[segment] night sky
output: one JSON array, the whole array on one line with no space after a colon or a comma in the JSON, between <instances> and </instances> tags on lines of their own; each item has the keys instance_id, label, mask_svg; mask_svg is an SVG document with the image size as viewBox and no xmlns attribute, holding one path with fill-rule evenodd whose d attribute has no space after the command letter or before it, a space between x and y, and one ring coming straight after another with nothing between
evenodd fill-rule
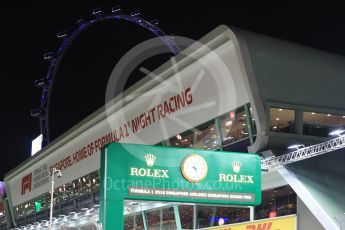
<instances>
[{"instance_id":1,"label":"night sky","mask_svg":"<svg viewBox=\"0 0 345 230\"><path fill-rule=\"evenodd\" d=\"M34 80L44 77L47 73L49 65L43 59L43 54L48 51L55 51L62 42L55 37L57 33L63 30L70 31L77 28L74 19L78 17L92 18L91 11L97 7L103 7L108 13L112 6L121 5L125 12L129 13L133 10L139 10L145 20L158 19L160 28L166 33L198 39L219 25L224 24L294 42L345 56L345 3L327 1L327 5L317 5L313 3L292 3L276 5L252 5L252 1L242 1L241 5L231 5L229 1L187 1L161 1L157 2L141 1L101 1L86 3L82 1L78 4L67 1L31 1L34 3L15 3L7 4L2 3L0 16L1 30L1 48L0 77L1 81L0 102L1 157L0 164L0 181L4 174L29 157L32 139L39 135L39 120L30 117L30 110L39 107L40 89L34 87ZM98 64L92 54L105 50L109 40L103 42L102 37L106 35L112 28L106 25L100 25L88 34L83 34L67 54L66 58L58 73L60 88L65 90L65 99L70 101L68 109L72 113L67 113L56 107L61 113L55 112L56 122L64 123L70 115L75 119L86 116L100 106L105 93L104 87L112 69L104 66L95 67L101 76L96 84L91 72L85 73L82 70L83 63L87 61ZM111 32L114 55L113 62L107 64L112 66L128 50L134 45L149 38L147 32L137 26L120 23L112 29L119 32ZM89 89L87 83L95 85L87 109L79 109L75 112L76 104L83 105L84 100L80 100L81 91L85 92ZM86 41L94 48L82 58L78 52Z\"/></svg>"}]
</instances>

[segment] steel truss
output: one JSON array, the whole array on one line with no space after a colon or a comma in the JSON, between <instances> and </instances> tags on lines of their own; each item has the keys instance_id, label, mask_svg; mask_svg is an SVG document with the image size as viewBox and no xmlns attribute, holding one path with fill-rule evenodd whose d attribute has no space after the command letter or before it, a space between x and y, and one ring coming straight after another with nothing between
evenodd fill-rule
<instances>
[{"instance_id":1,"label":"steel truss","mask_svg":"<svg viewBox=\"0 0 345 230\"><path fill-rule=\"evenodd\" d=\"M306 159L324 154L335 150L340 149L345 147L345 134L334 139L325 142L310 146L298 149L295 151L279 156L274 156L266 158L262 158L261 164L263 170L270 168L277 168L287 164L295 162Z\"/></svg>"}]
</instances>

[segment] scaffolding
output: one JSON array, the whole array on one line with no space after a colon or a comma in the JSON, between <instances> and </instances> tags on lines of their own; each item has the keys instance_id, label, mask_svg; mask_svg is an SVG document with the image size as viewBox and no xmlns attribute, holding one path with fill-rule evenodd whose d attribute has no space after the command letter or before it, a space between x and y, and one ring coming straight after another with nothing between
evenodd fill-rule
<instances>
[{"instance_id":1,"label":"scaffolding","mask_svg":"<svg viewBox=\"0 0 345 230\"><path fill-rule=\"evenodd\" d=\"M302 160L317 156L319 156L326 153L337 150L345 147L345 134L334 139L314 145L301 148L289 153L283 155L264 158L262 158L261 162L262 168L263 170L267 170L270 168L278 168L284 165Z\"/></svg>"}]
</instances>

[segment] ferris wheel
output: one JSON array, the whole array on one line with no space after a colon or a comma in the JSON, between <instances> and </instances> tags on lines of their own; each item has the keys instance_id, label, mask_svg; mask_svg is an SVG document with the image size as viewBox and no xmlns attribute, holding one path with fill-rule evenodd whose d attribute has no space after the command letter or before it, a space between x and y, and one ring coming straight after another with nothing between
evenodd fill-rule
<instances>
[{"instance_id":1,"label":"ferris wheel","mask_svg":"<svg viewBox=\"0 0 345 230\"><path fill-rule=\"evenodd\" d=\"M31 110L31 116L34 117L39 118L40 130L42 137L42 147L48 144L52 139L50 135L49 111L52 89L58 70L66 52L73 42L82 32L94 27L100 23L107 21L114 21L112 22L125 21L135 24L148 31L154 36L158 37L166 46L172 55L177 55L180 51L179 47L173 42L173 36L167 36L158 26L158 20L149 21L142 18L139 11L134 11L129 14L123 12L120 6L111 7L111 14L106 14L102 8L97 8L92 11L92 18L88 19L78 18L76 21L78 27L71 32L63 31L58 33L57 37L62 40L60 47L54 52L48 52L44 54L44 60L49 61L49 68L46 77L40 79L35 81L35 86L42 89L39 109Z\"/></svg>"}]
</instances>

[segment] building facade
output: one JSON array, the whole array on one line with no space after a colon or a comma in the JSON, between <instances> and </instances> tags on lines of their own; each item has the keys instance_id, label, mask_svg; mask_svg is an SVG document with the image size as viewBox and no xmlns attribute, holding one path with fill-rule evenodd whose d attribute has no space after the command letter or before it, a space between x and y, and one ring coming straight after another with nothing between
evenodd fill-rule
<instances>
[{"instance_id":1,"label":"building facade","mask_svg":"<svg viewBox=\"0 0 345 230\"><path fill-rule=\"evenodd\" d=\"M335 55L241 30L220 26L176 57L176 66L167 63L153 72L160 80L141 81L128 90L120 97L116 97L108 105L94 113L6 175L5 180L7 188L9 212L8 219L9 225L24 226L49 219L51 174L53 167L62 170L63 176L55 181L56 187L53 196L55 223L78 224L75 215L98 215L100 183L100 150L108 143L115 142L143 144L258 154L263 157L283 154L291 151L286 148L292 144L312 145L331 139L330 132L345 126L344 89L344 59ZM344 173L340 166L335 172L329 166L341 161L340 153L332 153L316 159L303 161L280 170L271 170L262 174L263 200L261 205L255 208L243 207L204 206L185 204L180 205L147 203L139 205L131 201L124 212L125 218L125 229L175 229L178 218L183 229L211 227L216 225L221 217L226 224L284 215L296 214L300 225L298 229L341 228L344 205L331 199L331 195L339 197L344 188L341 178ZM325 177L327 184L316 180L318 176ZM321 166L313 168L315 161Z\"/></svg>"}]
</instances>

